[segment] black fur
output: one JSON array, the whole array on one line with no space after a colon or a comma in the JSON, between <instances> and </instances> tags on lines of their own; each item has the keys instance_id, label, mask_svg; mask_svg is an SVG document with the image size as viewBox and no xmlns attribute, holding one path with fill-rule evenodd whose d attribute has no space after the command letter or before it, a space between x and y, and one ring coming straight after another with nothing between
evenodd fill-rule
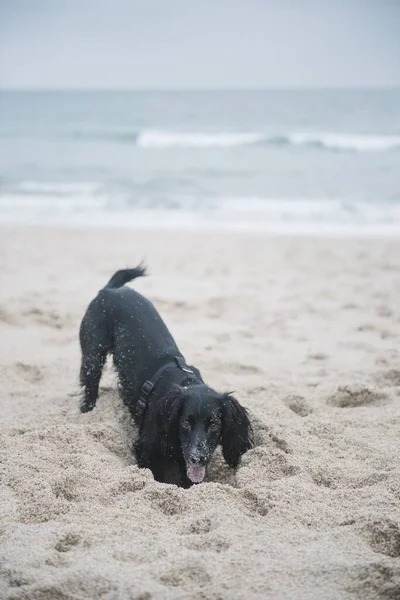
<instances>
[{"instance_id":1,"label":"black fur","mask_svg":"<svg viewBox=\"0 0 400 600\"><path fill-rule=\"evenodd\" d=\"M111 352L117 370L122 397L139 427L139 437L134 447L139 466L151 469L156 480L188 487L194 482L193 473L199 475L210 460L218 444L222 444L223 456L230 467L236 467L239 463L241 455L252 447L252 428L246 411L231 394L220 394L204 383L198 370L190 366L194 373L190 374L176 367L167 369L163 372L149 399L144 415L138 417L137 406L142 384L152 377L158 369L178 356L182 356L172 336L151 302L124 284L135 278L145 275L145 268L140 267L118 271L90 304L82 321L80 329L80 340L82 355L80 382L83 389L81 412L87 412L93 409L97 401L99 384L106 357Z\"/></svg>"}]
</instances>

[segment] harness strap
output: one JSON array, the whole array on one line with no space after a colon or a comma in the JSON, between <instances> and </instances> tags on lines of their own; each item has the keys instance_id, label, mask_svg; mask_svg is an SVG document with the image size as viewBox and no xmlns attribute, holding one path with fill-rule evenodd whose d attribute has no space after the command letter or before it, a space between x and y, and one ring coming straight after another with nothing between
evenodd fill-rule
<instances>
[{"instance_id":1,"label":"harness strap","mask_svg":"<svg viewBox=\"0 0 400 600\"><path fill-rule=\"evenodd\" d=\"M174 368L179 368L186 373L195 375L194 371L188 367L183 357L178 356L172 361L165 364L158 369L151 379L145 381L141 388L141 394L136 407L136 412L138 417L142 417L146 409L149 398L162 375L167 369Z\"/></svg>"}]
</instances>

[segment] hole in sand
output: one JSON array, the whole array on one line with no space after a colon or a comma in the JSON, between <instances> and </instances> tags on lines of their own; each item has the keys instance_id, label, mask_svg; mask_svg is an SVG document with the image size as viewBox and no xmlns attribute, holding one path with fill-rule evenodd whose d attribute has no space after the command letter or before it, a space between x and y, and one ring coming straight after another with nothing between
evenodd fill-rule
<instances>
[{"instance_id":1,"label":"hole in sand","mask_svg":"<svg viewBox=\"0 0 400 600\"><path fill-rule=\"evenodd\" d=\"M353 408L361 406L366 406L376 404L381 404L388 398L386 394L372 390L366 387L360 386L340 386L335 393L328 398L327 403L333 406L341 408Z\"/></svg>"},{"instance_id":2,"label":"hole in sand","mask_svg":"<svg viewBox=\"0 0 400 600\"><path fill-rule=\"evenodd\" d=\"M302 417L305 417L312 413L312 409L307 403L304 397L297 395L288 395L283 399L283 403L292 411L296 414Z\"/></svg>"},{"instance_id":3,"label":"hole in sand","mask_svg":"<svg viewBox=\"0 0 400 600\"><path fill-rule=\"evenodd\" d=\"M400 370L395 369L391 369L387 371L377 375L377 380L382 384L388 386L394 386L392 387L400 386Z\"/></svg>"},{"instance_id":4,"label":"hole in sand","mask_svg":"<svg viewBox=\"0 0 400 600\"><path fill-rule=\"evenodd\" d=\"M185 565L178 569L174 569L161 575L160 580L164 585L174 587L190 587L192 590L194 584L201 585L199 586L205 585L210 581L210 577L206 570L200 565L193 566Z\"/></svg>"},{"instance_id":5,"label":"hole in sand","mask_svg":"<svg viewBox=\"0 0 400 600\"><path fill-rule=\"evenodd\" d=\"M70 551L73 547L78 545L81 539L79 535L72 533L68 533L59 540L55 546L55 550L59 552L66 552Z\"/></svg>"},{"instance_id":6,"label":"hole in sand","mask_svg":"<svg viewBox=\"0 0 400 600\"><path fill-rule=\"evenodd\" d=\"M353 583L348 586L348 591L356 595L353 597L365 600L398 600L400 597L400 568L376 563L352 571L352 575Z\"/></svg>"},{"instance_id":7,"label":"hole in sand","mask_svg":"<svg viewBox=\"0 0 400 600\"><path fill-rule=\"evenodd\" d=\"M384 554L393 558L397 558L400 557L400 528L399 523L390 519L383 519L366 522L366 524L361 527L361 533L366 539L373 550L378 553Z\"/></svg>"}]
</instances>

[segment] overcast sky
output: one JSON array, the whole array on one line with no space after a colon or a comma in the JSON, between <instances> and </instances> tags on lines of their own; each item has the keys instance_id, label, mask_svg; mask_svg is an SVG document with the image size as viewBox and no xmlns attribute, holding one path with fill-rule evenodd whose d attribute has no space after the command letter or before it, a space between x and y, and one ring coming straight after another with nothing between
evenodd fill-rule
<instances>
[{"instance_id":1,"label":"overcast sky","mask_svg":"<svg viewBox=\"0 0 400 600\"><path fill-rule=\"evenodd\" d=\"M400 0L0 0L0 83L1 87L94 88L222 88L373 86L400 85Z\"/></svg>"}]
</instances>

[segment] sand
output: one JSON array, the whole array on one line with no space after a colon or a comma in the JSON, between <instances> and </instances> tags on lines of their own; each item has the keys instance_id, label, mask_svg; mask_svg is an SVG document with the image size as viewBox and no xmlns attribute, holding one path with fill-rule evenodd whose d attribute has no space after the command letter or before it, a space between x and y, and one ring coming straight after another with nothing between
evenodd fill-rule
<instances>
[{"instance_id":1,"label":"sand","mask_svg":"<svg viewBox=\"0 0 400 600\"><path fill-rule=\"evenodd\" d=\"M386 240L332 240L271 238L261 235L113 230L62 230L4 227L0 231L1 420L0 439L0 597L14 600L287 599L339 600L344 599L400 599L400 302L400 242ZM204 483L187 490L154 482L150 471L137 469L130 448L136 432L116 392L116 380L110 366L104 375L99 403L91 414L78 413L79 323L87 304L115 269L136 265L143 258L152 274L135 287L152 299L166 321L188 361L199 367L208 383L220 390L234 390L241 402L251 410L257 446L246 454L236 473L225 466L218 454Z\"/></svg>"}]
</instances>

